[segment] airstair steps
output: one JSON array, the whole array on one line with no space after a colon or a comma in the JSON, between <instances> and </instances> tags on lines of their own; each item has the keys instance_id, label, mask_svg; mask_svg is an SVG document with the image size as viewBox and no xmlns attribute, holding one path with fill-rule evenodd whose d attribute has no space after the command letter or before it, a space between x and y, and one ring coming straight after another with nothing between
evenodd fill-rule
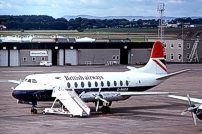
<instances>
[{"instance_id":1,"label":"airstair steps","mask_svg":"<svg viewBox=\"0 0 202 134\"><path fill-rule=\"evenodd\" d=\"M52 93L52 97L56 97L56 100L59 100L66 109L68 110L70 115L77 116L89 116L90 114L90 109L84 102L77 94L74 90L70 90L58 88L54 88Z\"/></svg>"}]
</instances>

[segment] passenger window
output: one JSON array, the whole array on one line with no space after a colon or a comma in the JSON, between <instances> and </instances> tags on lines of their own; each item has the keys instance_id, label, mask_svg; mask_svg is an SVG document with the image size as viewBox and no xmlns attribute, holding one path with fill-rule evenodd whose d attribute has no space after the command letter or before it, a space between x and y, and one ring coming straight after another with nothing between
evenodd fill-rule
<instances>
[{"instance_id":1,"label":"passenger window","mask_svg":"<svg viewBox=\"0 0 202 134\"><path fill-rule=\"evenodd\" d=\"M67 86L69 89L71 86L71 85L68 81Z\"/></svg>"},{"instance_id":2,"label":"passenger window","mask_svg":"<svg viewBox=\"0 0 202 134\"><path fill-rule=\"evenodd\" d=\"M76 89L78 86L77 82L74 83Z\"/></svg>"},{"instance_id":3,"label":"passenger window","mask_svg":"<svg viewBox=\"0 0 202 134\"><path fill-rule=\"evenodd\" d=\"M88 85L88 87L91 87L91 82L89 80Z\"/></svg>"},{"instance_id":4,"label":"passenger window","mask_svg":"<svg viewBox=\"0 0 202 134\"><path fill-rule=\"evenodd\" d=\"M117 86L117 82L115 80L114 82L114 86Z\"/></svg>"},{"instance_id":5,"label":"passenger window","mask_svg":"<svg viewBox=\"0 0 202 134\"><path fill-rule=\"evenodd\" d=\"M95 81L95 87L99 86L98 85L97 81Z\"/></svg>"},{"instance_id":6,"label":"passenger window","mask_svg":"<svg viewBox=\"0 0 202 134\"><path fill-rule=\"evenodd\" d=\"M103 87L104 86L104 82L102 80L101 82L101 86Z\"/></svg>"},{"instance_id":7,"label":"passenger window","mask_svg":"<svg viewBox=\"0 0 202 134\"><path fill-rule=\"evenodd\" d=\"M129 84L129 83L126 79L126 86L130 85Z\"/></svg>"},{"instance_id":8,"label":"passenger window","mask_svg":"<svg viewBox=\"0 0 202 134\"><path fill-rule=\"evenodd\" d=\"M27 82L31 83L31 79L27 79L29 80Z\"/></svg>"},{"instance_id":9,"label":"passenger window","mask_svg":"<svg viewBox=\"0 0 202 134\"><path fill-rule=\"evenodd\" d=\"M120 82L120 86L123 86L123 82L121 80Z\"/></svg>"},{"instance_id":10,"label":"passenger window","mask_svg":"<svg viewBox=\"0 0 202 134\"><path fill-rule=\"evenodd\" d=\"M109 87L110 86L110 82L108 80L107 82L107 86Z\"/></svg>"},{"instance_id":11,"label":"passenger window","mask_svg":"<svg viewBox=\"0 0 202 134\"><path fill-rule=\"evenodd\" d=\"M84 85L84 82L81 82L81 86L83 89Z\"/></svg>"},{"instance_id":12,"label":"passenger window","mask_svg":"<svg viewBox=\"0 0 202 134\"><path fill-rule=\"evenodd\" d=\"M38 82L34 79L32 79L32 83L36 83Z\"/></svg>"}]
</instances>

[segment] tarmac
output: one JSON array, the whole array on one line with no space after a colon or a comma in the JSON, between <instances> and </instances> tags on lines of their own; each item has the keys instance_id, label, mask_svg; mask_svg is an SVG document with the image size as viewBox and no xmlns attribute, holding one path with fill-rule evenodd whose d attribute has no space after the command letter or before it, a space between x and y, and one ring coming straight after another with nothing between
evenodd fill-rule
<instances>
[{"instance_id":1,"label":"tarmac","mask_svg":"<svg viewBox=\"0 0 202 134\"><path fill-rule=\"evenodd\" d=\"M184 116L179 115L181 112L188 108L188 102L167 97L167 95L141 96L134 96L127 100L112 103L110 114L103 114L100 112L95 113L95 107L93 103L86 103L91 109L91 116L83 118L79 117L75 117L71 118L66 115L43 115L42 112L45 108L50 108L53 102L39 102L37 108L39 113L35 115L30 114L31 105L21 104L17 104L15 99L12 96L12 91L11 87L15 87L17 84L11 83L0 82L0 134L11 134L15 133L22 134L48 133L50 134L54 133L63 134L85 134L89 133L98 134L104 134L141 133L146 134L150 133L161 134L192 133L197 134L202 133L202 121L197 119L197 125L195 126L190 113ZM175 76L170 78L160 85L147 91L154 92L179 92L175 95L186 96L187 92L191 96L189 97L201 98L202 88L202 64L168 64L167 69L169 73L185 69L191 69L191 71ZM41 67L0 67L0 81L5 80L17 80L22 79L29 74L38 73L74 72L97 71L117 71L119 72L128 70L125 65L119 65L115 66L63 66Z\"/></svg>"}]
</instances>

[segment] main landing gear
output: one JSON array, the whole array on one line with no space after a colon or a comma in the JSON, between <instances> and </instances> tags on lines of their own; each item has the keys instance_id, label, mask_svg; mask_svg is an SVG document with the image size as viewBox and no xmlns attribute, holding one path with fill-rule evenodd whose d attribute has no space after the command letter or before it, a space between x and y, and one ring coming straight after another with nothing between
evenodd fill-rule
<instances>
[{"instance_id":1,"label":"main landing gear","mask_svg":"<svg viewBox=\"0 0 202 134\"><path fill-rule=\"evenodd\" d=\"M110 107L108 106L102 106L101 111L101 112L106 114L109 113L110 113Z\"/></svg>"},{"instance_id":2,"label":"main landing gear","mask_svg":"<svg viewBox=\"0 0 202 134\"><path fill-rule=\"evenodd\" d=\"M100 101L99 106L103 106L101 107L101 111L103 114L107 114L111 112L110 107L112 103L113 102L106 103L106 106L104 105L102 101ZM96 102L95 104L95 107L98 106ZM98 110L98 109L99 108L95 109ZM97 111L96 110L96 112L97 112Z\"/></svg>"},{"instance_id":3,"label":"main landing gear","mask_svg":"<svg viewBox=\"0 0 202 134\"><path fill-rule=\"evenodd\" d=\"M31 114L37 114L37 109L34 108L37 106L33 105L31 109Z\"/></svg>"}]
</instances>

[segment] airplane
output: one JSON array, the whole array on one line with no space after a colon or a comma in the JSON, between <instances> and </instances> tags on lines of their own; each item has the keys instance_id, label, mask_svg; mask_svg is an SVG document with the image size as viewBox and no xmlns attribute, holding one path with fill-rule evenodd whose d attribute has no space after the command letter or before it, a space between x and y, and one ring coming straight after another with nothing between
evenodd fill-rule
<instances>
[{"instance_id":1,"label":"airplane","mask_svg":"<svg viewBox=\"0 0 202 134\"><path fill-rule=\"evenodd\" d=\"M147 95L157 95L174 94L174 92L143 92L156 86L163 82L170 77L180 74L184 72L188 71L188 69L168 74L166 68L162 45L160 41L156 41L153 46L150 58L148 62L145 66L138 68L132 67L128 67L129 71L121 72L80 72L76 73L72 72L68 73L56 73L38 74L34 74L26 76L23 81L9 80L11 82L20 84L13 88L12 96L18 100L18 103L27 104L32 104L31 113L36 114L37 112L36 106L38 101L54 101L55 98L51 97L52 92L54 87L62 88L67 89L73 89L80 97L84 102L94 102L95 104L96 112L100 106L102 106L101 111L104 113L110 113L110 107L113 101L122 101L128 99L132 96Z\"/></svg>"},{"instance_id":2,"label":"airplane","mask_svg":"<svg viewBox=\"0 0 202 134\"><path fill-rule=\"evenodd\" d=\"M189 94L187 94L187 97L172 95L168 95L168 97L177 99L184 100L188 101L190 107L186 110L181 113L181 115L184 115L188 113L189 112L191 112L193 120L195 125L197 125L195 116L196 114L196 117L200 120L202 120L202 99L194 98L190 98ZM190 102L194 102L199 103L201 104L193 104Z\"/></svg>"},{"instance_id":3,"label":"airplane","mask_svg":"<svg viewBox=\"0 0 202 134\"><path fill-rule=\"evenodd\" d=\"M31 42L32 41L32 37L26 37L22 38L16 37L9 36L5 37L2 37L0 38L1 42Z\"/></svg>"}]
</instances>

